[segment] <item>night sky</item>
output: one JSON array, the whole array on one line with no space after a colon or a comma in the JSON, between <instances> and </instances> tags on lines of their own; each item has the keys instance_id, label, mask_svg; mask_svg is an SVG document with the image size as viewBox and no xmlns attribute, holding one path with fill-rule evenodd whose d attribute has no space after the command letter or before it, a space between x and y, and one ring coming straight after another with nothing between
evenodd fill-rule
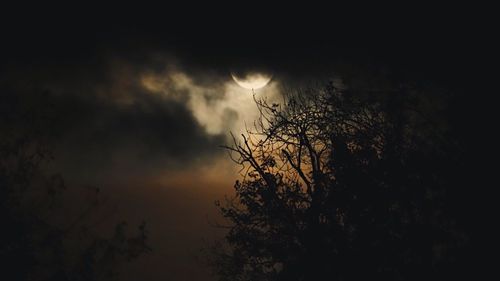
<instances>
[{"instance_id":1,"label":"night sky","mask_svg":"<svg viewBox=\"0 0 500 281\"><path fill-rule=\"evenodd\" d=\"M97 212L106 221L97 226L98 231L108 232L108 224L124 219L131 226L147 221L152 251L120 269L123 280L215 280L195 259L206 241L220 237L225 232L210 225L221 218L213 202L231 194L234 181L239 178L238 168L220 147L230 141L230 132L239 133L258 116L250 90L239 87L230 76L231 71L257 70L274 74L271 82L255 94L278 100L281 87L297 87L334 78L344 79L359 88L380 87L399 81L430 90L431 109L451 128L465 124L461 111L468 104L466 97L475 77L474 62L480 48L470 48L471 26L453 21L419 18L409 24L405 13L391 20L373 22L350 18L338 23L332 19L341 11L329 10L316 15L312 13L285 15L272 11L264 16L226 12L221 8L215 13L179 13L176 7L159 11L151 6L150 13L115 10L93 13L85 8L74 8L71 12L57 13L30 12L4 18L1 23L0 85L4 95L20 97L26 105L33 101L48 110L55 120L51 125L50 145L53 149L54 160L44 166L47 171L60 173L70 187L97 186L107 201ZM456 141L466 143L465 138Z\"/></svg>"}]
</instances>

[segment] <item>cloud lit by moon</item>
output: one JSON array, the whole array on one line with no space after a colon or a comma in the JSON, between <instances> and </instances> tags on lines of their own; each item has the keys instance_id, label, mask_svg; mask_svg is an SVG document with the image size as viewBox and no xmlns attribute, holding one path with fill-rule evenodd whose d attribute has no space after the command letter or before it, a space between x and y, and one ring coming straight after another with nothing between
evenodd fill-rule
<instances>
[{"instance_id":1,"label":"cloud lit by moon","mask_svg":"<svg viewBox=\"0 0 500 281\"><path fill-rule=\"evenodd\" d=\"M206 133L213 135L222 134L229 137L229 131L238 134L243 133L245 129L245 124L250 124L257 118L259 113L254 101L253 95L249 93L248 89L261 89L257 94L256 98L265 98L269 100L274 100L280 96L279 89L277 81L272 81L272 76L262 73L252 74L242 79L238 79L232 72L231 76L234 80L227 79L224 83L217 84L201 85L188 74L176 69L160 72L147 72L141 76L140 83L150 94L159 94L168 101L172 99L185 102L190 111L201 126L205 129Z\"/></svg>"}]
</instances>

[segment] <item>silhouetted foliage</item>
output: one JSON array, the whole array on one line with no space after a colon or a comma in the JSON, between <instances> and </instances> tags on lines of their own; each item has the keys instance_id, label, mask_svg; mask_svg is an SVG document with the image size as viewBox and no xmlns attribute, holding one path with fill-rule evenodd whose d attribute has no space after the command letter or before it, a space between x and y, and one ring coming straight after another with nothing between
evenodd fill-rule
<instances>
[{"instance_id":1,"label":"silhouetted foliage","mask_svg":"<svg viewBox=\"0 0 500 281\"><path fill-rule=\"evenodd\" d=\"M213 245L210 263L221 280L450 280L459 276L469 238L456 217L454 201L449 199L454 188L459 188L460 179L456 175L464 171L461 149L458 144L447 140L441 128L427 119L415 102L410 89L402 87L391 90L385 102L375 101L329 83L325 86L287 92L281 104L269 103L264 99L255 100L261 114L253 128L239 138L234 137L234 145L226 147L234 161L242 166L243 178L234 185L236 196L218 204L225 218L230 222L225 242Z\"/></svg>"},{"instance_id":2,"label":"silhouetted foliage","mask_svg":"<svg viewBox=\"0 0 500 281\"><path fill-rule=\"evenodd\" d=\"M4 92L3 100L0 104L0 220L1 224L0 239L0 256L1 280L111 280L116 275L114 270L118 262L131 260L148 251L146 230L144 224L140 225L138 235L130 237L125 231L126 223L121 223L117 225L113 235L109 238L101 237L96 233L91 231L92 226L85 220L99 204L99 188L89 188L85 192L89 195L88 200L79 201L81 208L75 217L66 213L62 195L68 190L61 175L47 175L40 167L52 159L49 139L54 130L50 104L46 103L45 94L35 95L23 95ZM57 222L62 217L65 223Z\"/></svg>"}]
</instances>

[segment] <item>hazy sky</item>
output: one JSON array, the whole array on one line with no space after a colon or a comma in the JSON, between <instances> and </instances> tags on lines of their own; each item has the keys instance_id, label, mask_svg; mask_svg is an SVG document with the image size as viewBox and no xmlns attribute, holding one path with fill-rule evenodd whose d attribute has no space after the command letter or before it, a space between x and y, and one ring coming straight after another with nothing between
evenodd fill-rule
<instances>
[{"instance_id":1,"label":"hazy sky","mask_svg":"<svg viewBox=\"0 0 500 281\"><path fill-rule=\"evenodd\" d=\"M131 49L115 53L109 49L94 53L84 60L73 59L70 55L67 62L57 58L53 60L40 56L34 64L14 64L4 76L4 90L21 96L27 101L43 94L44 103L36 106L46 106L54 117L52 145L55 159L49 165L50 171L62 173L69 187L98 186L107 200L104 207L98 211L110 225L125 219L131 227L146 220L153 252L122 269L121 273L129 280L209 280L206 270L196 263L195 257L206 242L219 237L222 232L210 225L220 220L214 202L232 193L232 185L239 176L238 169L220 146L230 142L230 131L239 136L259 116L253 97L267 97L271 101L279 97L280 79L286 77L275 71L273 79L267 86L254 92L238 85L231 77L230 70L241 70L241 66L198 65L189 57L184 57L167 48L162 51L147 48L136 51ZM257 66L265 71L271 71L261 65Z\"/></svg>"},{"instance_id":2,"label":"hazy sky","mask_svg":"<svg viewBox=\"0 0 500 281\"><path fill-rule=\"evenodd\" d=\"M56 64L38 66L30 69L28 74L22 69L12 81L11 88L19 89L16 94L23 95L27 100L46 91L45 102L55 116L55 135L52 140L54 159L50 164L49 170L62 173L69 186L98 186L107 200L107 207L100 211L108 222L126 220L132 227L145 220L148 224L153 252L121 271L132 281L144 275L151 275L152 280L162 280L169 276L174 280L207 280L206 271L196 264L194 258L206 241L213 240L220 231L209 224L220 220L213 202L231 194L231 186L238 177L238 169L220 146L230 142L230 131L239 136L259 116L253 98L268 97L270 101L279 97L279 75L265 87L254 92L235 83L228 71L214 72L192 71L184 66L181 59L172 54L144 53L144 61L137 63L127 57L113 56L107 57L97 65L67 67ZM30 81L29 86L24 83L25 78Z\"/></svg>"}]
</instances>

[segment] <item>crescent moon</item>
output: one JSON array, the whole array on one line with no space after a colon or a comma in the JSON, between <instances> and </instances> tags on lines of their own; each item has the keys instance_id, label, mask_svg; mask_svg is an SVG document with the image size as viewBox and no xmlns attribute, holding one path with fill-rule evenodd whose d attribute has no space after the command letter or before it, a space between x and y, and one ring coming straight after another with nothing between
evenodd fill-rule
<instances>
[{"instance_id":1,"label":"crescent moon","mask_svg":"<svg viewBox=\"0 0 500 281\"><path fill-rule=\"evenodd\" d=\"M261 73L257 73L249 74L244 77L239 77L231 71L231 76L236 83L240 86L246 89L254 90L259 89L265 87L271 80L273 75L269 75Z\"/></svg>"}]
</instances>

